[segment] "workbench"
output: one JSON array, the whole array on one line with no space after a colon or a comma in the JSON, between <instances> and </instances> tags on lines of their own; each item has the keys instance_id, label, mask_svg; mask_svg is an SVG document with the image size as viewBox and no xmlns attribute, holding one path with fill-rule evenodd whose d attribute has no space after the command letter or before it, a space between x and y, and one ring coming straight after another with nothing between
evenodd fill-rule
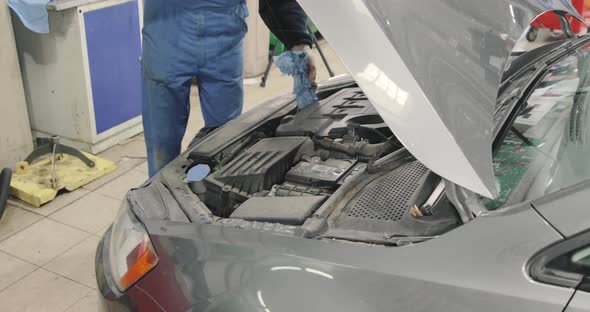
<instances>
[{"instance_id":1,"label":"workbench","mask_svg":"<svg viewBox=\"0 0 590 312\"><path fill-rule=\"evenodd\" d=\"M12 17L32 130L35 137L60 136L63 143L88 152L97 153L141 132L141 70L140 5L137 0L57 0L48 4L50 34L37 34L27 29L18 18Z\"/></svg>"}]
</instances>

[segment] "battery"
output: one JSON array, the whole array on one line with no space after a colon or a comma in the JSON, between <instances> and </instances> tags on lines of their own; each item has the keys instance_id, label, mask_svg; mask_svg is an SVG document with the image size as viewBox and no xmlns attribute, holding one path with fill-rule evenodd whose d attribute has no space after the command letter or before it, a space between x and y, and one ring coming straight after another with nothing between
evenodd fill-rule
<instances>
[{"instance_id":1,"label":"battery","mask_svg":"<svg viewBox=\"0 0 590 312\"><path fill-rule=\"evenodd\" d=\"M290 182L307 185L321 187L337 187L337 181L355 165L357 161L352 159L336 159L330 158L322 161L320 157L312 157L310 158L299 162L287 172L285 179Z\"/></svg>"}]
</instances>

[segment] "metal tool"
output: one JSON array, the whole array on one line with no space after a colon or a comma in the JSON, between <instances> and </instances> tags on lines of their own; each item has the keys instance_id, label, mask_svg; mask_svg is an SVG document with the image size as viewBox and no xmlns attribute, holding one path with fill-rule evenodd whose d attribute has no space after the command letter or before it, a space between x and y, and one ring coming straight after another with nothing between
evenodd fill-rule
<instances>
[{"instance_id":1,"label":"metal tool","mask_svg":"<svg viewBox=\"0 0 590 312\"><path fill-rule=\"evenodd\" d=\"M317 38L315 34L312 30L308 24L307 27L308 30L311 35L313 42L317 49L325 65L330 77L334 77L335 75L328 62L318 42Z\"/></svg>"},{"instance_id":2,"label":"metal tool","mask_svg":"<svg viewBox=\"0 0 590 312\"><path fill-rule=\"evenodd\" d=\"M37 140L39 147L32 152L25 160L26 163L30 164L37 159L47 154L51 154L51 184L52 188L57 189L57 179L55 167L57 161L62 159L64 154L73 156L79 159L89 167L93 168L96 164L94 162L79 151L71 147L60 144L60 136L53 136L49 138L38 138Z\"/></svg>"},{"instance_id":3,"label":"metal tool","mask_svg":"<svg viewBox=\"0 0 590 312\"><path fill-rule=\"evenodd\" d=\"M55 158L56 153L61 155L65 154L73 156L79 159L83 162L89 167L94 167L95 163L79 151L71 147L60 144L60 136L53 136L50 138L41 138L37 139L39 147L34 150L25 160L27 163L32 164L32 162L41 157L48 154L52 154Z\"/></svg>"},{"instance_id":4,"label":"metal tool","mask_svg":"<svg viewBox=\"0 0 590 312\"><path fill-rule=\"evenodd\" d=\"M32 152L25 160L17 163L15 171L10 182L11 195L32 205L38 207L54 199L60 191L72 191L116 170L116 165L112 162L61 144L58 136L37 140L39 147Z\"/></svg>"}]
</instances>

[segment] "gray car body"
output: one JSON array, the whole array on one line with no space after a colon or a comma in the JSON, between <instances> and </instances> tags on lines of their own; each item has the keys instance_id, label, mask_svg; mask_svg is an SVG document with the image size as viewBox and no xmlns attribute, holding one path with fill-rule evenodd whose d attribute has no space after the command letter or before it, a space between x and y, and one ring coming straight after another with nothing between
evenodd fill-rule
<instances>
[{"instance_id":1,"label":"gray car body","mask_svg":"<svg viewBox=\"0 0 590 312\"><path fill-rule=\"evenodd\" d=\"M538 283L529 276L528 265L532 257L545 248L589 228L590 210L586 209L590 196L590 183L585 183L532 202L527 202L491 213L485 213L448 233L424 242L404 247L388 247L331 240L315 240L280 234L286 228L253 222L224 224L223 220L214 221L203 205L182 181L182 166L187 164L185 154L175 161L148 183L163 182L171 192L160 191L145 197L150 200L130 207L147 228L161 262L128 291L122 294L114 286L108 265L110 229L97 250L97 276L102 305L107 310L131 310L138 307L138 300L154 308L149 310L176 311L178 307L198 311L484 311L563 311L590 311L588 294L574 289ZM490 1L373 1L347 0L341 2L302 0L302 4L336 48L353 74L394 132L415 156L432 170L451 181L483 195L493 195L491 164L491 146L494 130L494 106L498 85L512 45L534 17L546 10L556 9L571 12L567 1L550 0ZM360 74L372 62L395 84L412 91L405 114L392 114L389 92ZM371 15L363 17L372 26L358 33L370 37L365 31L380 31L380 35L357 43L343 19L354 17L353 5L361 5ZM401 48L393 34L407 20L414 20L417 26L406 31L419 43ZM435 90L434 85L443 80L456 87L454 95L463 100L451 102ZM384 18L374 18L389 13L405 18L390 26ZM401 75L386 60L394 57L405 69ZM427 67L441 60L445 67L433 72ZM472 123L458 122L453 116L456 111L464 112L461 118ZM172 289L177 296L172 299L161 287ZM497 63L490 63L492 56L505 56ZM518 8L520 13L507 16L511 9ZM337 21L342 25L339 34L334 25ZM369 58L356 57L364 53L369 53ZM409 9L396 11L396 5Z\"/></svg>"},{"instance_id":2,"label":"gray car body","mask_svg":"<svg viewBox=\"0 0 590 312\"><path fill-rule=\"evenodd\" d=\"M588 293L582 292L578 292L574 297L568 306L568 308L564 311L567 312L583 312L588 311L588 307L590 307L590 294Z\"/></svg>"},{"instance_id":3,"label":"gray car body","mask_svg":"<svg viewBox=\"0 0 590 312\"><path fill-rule=\"evenodd\" d=\"M181 178L186 160L181 156L148 182L151 186L132 191L130 197L142 192L141 199L130 207L147 228L161 262L126 293L119 293L114 286L108 265L110 229L97 251L97 274L104 311L124 311L137 309L137 293L141 292L154 310L170 311L289 311L562 311L566 306L573 311L590 311L587 293L570 288L550 285L535 281L530 275L528 265L535 255L550 246L590 229L590 213L586 205L590 200L590 182L580 184L539 199L493 212L484 213L458 228L428 241L404 247L389 247L332 240L315 240L280 234L280 227L254 222L228 222L212 219ZM175 297L160 288L173 289ZM167 186L162 189L155 188L160 183Z\"/></svg>"},{"instance_id":4,"label":"gray car body","mask_svg":"<svg viewBox=\"0 0 590 312\"><path fill-rule=\"evenodd\" d=\"M212 223L161 220L175 217L156 216L151 211L163 207L154 201L152 206L132 207L141 216L161 260L156 268L136 284L130 294L118 294L110 282L98 282L106 307L115 301L130 309L135 307L129 298L137 288L149 295L150 304L164 311L174 311L180 301L193 311L477 311L561 311L569 304L570 311L590 311L587 293L579 292L575 295L575 289L539 283L531 279L528 268L529 261L542 250L575 234L576 220L590 220L590 212L586 207L590 197L590 183L584 183L537 201L523 203L517 206L482 215L470 222L439 237L419 244L395 248L337 241L322 241L281 235L261 229L249 230ZM154 283L175 289L177 298L171 303L169 293L155 290ZM99 259L97 274L108 276L108 263ZM99 258L108 258L108 248L99 247ZM555 209L563 210L563 203L572 214L564 213L556 217ZM178 215L179 211L171 212L169 216ZM169 277L168 282L163 281L162 276ZM104 240L110 239L108 231ZM179 207L168 206L173 210Z\"/></svg>"}]
</instances>

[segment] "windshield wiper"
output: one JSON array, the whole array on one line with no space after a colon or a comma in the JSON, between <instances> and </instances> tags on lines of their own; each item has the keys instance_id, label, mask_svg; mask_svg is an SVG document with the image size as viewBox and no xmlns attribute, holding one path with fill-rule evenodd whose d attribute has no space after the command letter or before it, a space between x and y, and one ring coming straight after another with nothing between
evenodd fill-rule
<instances>
[{"instance_id":1,"label":"windshield wiper","mask_svg":"<svg viewBox=\"0 0 590 312\"><path fill-rule=\"evenodd\" d=\"M531 77L525 87L520 90L517 95L510 98L516 102L510 111L509 116L503 122L501 130L497 134L492 145L492 149L494 156L499 149L506 135L510 132L516 118L518 117L520 109L526 102L530 94L534 91L544 75L548 67L555 62L564 57L576 49L590 41L590 35L586 35L578 38L572 38L565 43L548 53L543 57L519 69L513 74L502 82L499 90L503 90L512 82L523 75L530 75Z\"/></svg>"},{"instance_id":2,"label":"windshield wiper","mask_svg":"<svg viewBox=\"0 0 590 312\"><path fill-rule=\"evenodd\" d=\"M502 90L514 81L523 75L532 70L536 71L540 67L545 67L551 63L567 54L572 50L577 48L581 45L590 40L590 35L584 35L586 36L564 39L566 40L547 44L538 48L526 52L520 55L516 60L512 61L512 65L505 71L499 89Z\"/></svg>"}]
</instances>

